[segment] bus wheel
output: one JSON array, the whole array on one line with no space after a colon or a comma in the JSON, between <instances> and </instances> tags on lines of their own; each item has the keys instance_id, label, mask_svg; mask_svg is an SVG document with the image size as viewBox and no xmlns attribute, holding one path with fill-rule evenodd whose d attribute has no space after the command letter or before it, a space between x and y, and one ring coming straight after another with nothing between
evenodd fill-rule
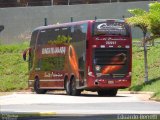
<instances>
[{"instance_id":1,"label":"bus wheel","mask_svg":"<svg viewBox=\"0 0 160 120\"><path fill-rule=\"evenodd\" d=\"M118 89L111 89L107 90L101 90L97 91L99 96L116 96Z\"/></svg>"},{"instance_id":2,"label":"bus wheel","mask_svg":"<svg viewBox=\"0 0 160 120\"><path fill-rule=\"evenodd\" d=\"M76 88L76 81L74 77L71 79L71 95L74 96L79 96L81 93L81 91L77 89Z\"/></svg>"},{"instance_id":3,"label":"bus wheel","mask_svg":"<svg viewBox=\"0 0 160 120\"><path fill-rule=\"evenodd\" d=\"M35 79L34 87L34 91L38 94L44 94L48 91L47 90L41 89L39 88L39 84L40 84L38 79Z\"/></svg>"},{"instance_id":4,"label":"bus wheel","mask_svg":"<svg viewBox=\"0 0 160 120\"><path fill-rule=\"evenodd\" d=\"M65 88L67 95L71 95L71 87L70 83L68 79L66 79L65 82Z\"/></svg>"},{"instance_id":5,"label":"bus wheel","mask_svg":"<svg viewBox=\"0 0 160 120\"><path fill-rule=\"evenodd\" d=\"M116 96L117 94L118 89L110 89L107 94L109 95L107 96Z\"/></svg>"},{"instance_id":6,"label":"bus wheel","mask_svg":"<svg viewBox=\"0 0 160 120\"><path fill-rule=\"evenodd\" d=\"M99 96L103 96L106 95L104 90L101 90L97 91L97 92Z\"/></svg>"}]
</instances>

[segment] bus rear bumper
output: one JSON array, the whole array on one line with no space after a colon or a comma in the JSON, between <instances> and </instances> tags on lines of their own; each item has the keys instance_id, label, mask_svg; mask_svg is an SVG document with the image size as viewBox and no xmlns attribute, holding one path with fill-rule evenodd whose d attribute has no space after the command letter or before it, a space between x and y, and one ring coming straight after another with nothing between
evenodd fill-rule
<instances>
[{"instance_id":1,"label":"bus rear bumper","mask_svg":"<svg viewBox=\"0 0 160 120\"><path fill-rule=\"evenodd\" d=\"M90 90L95 90L96 91L102 89L121 89L130 87L131 83L131 80L126 79L112 80L99 80L97 79L93 81L88 83L87 89Z\"/></svg>"}]
</instances>

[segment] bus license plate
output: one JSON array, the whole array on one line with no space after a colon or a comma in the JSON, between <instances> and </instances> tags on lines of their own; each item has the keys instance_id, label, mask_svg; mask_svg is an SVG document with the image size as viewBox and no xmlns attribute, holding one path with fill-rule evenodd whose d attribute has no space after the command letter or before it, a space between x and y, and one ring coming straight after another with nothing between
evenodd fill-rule
<instances>
[{"instance_id":1,"label":"bus license plate","mask_svg":"<svg viewBox=\"0 0 160 120\"><path fill-rule=\"evenodd\" d=\"M114 81L108 81L108 84L114 84Z\"/></svg>"}]
</instances>

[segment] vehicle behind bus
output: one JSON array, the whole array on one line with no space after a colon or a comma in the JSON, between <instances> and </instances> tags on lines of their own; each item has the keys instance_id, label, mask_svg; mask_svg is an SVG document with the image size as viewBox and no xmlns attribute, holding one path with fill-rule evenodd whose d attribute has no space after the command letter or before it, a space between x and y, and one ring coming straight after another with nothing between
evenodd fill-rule
<instances>
[{"instance_id":1,"label":"vehicle behind bus","mask_svg":"<svg viewBox=\"0 0 160 120\"><path fill-rule=\"evenodd\" d=\"M66 90L67 95L80 95L83 90L92 91L97 91L99 96L116 96L118 89L125 88L129 87L131 83L131 70L132 56L131 33L130 27L123 20L111 19L99 19L97 20L90 20L75 22L61 24L57 25L43 26L38 28L33 31L30 44L30 48L24 51L23 57L26 61L26 57L27 51L29 54L29 79L28 83L30 88L34 89L35 92L39 94L43 94L50 90Z\"/></svg>"}]
</instances>

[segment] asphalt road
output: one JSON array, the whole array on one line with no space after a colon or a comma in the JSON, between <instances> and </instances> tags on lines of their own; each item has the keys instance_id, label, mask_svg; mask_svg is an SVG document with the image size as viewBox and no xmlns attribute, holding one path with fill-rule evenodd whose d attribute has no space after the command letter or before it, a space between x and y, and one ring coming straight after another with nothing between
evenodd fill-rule
<instances>
[{"instance_id":1,"label":"asphalt road","mask_svg":"<svg viewBox=\"0 0 160 120\"><path fill-rule=\"evenodd\" d=\"M76 97L74 96L68 96L64 94L56 94L50 93L43 95L39 95L31 93L24 94L20 94L14 93L15 94L0 97L0 110L3 117L7 117L5 116L15 113L22 114L32 114L33 116L38 114L41 116L52 116L55 120L59 115L62 120L67 118L71 120L75 118L74 116L78 116L80 117L76 117L77 118L85 120L84 115L86 119L90 119L94 118L96 120L98 116L100 120L103 119L107 120L108 117L111 120L111 118L117 118L115 119L122 118L122 116L117 116L120 115L126 114L137 115L135 114L142 115L146 114L153 115L159 115L160 113L160 104L159 102L151 101L145 101L141 99L135 94L124 94L120 93L115 97L100 97L93 93L94 94L84 94L81 96ZM10 117L18 117L14 115ZM63 116L71 116L69 117L61 117ZM47 120L48 120L52 118L48 117Z\"/></svg>"}]
</instances>

